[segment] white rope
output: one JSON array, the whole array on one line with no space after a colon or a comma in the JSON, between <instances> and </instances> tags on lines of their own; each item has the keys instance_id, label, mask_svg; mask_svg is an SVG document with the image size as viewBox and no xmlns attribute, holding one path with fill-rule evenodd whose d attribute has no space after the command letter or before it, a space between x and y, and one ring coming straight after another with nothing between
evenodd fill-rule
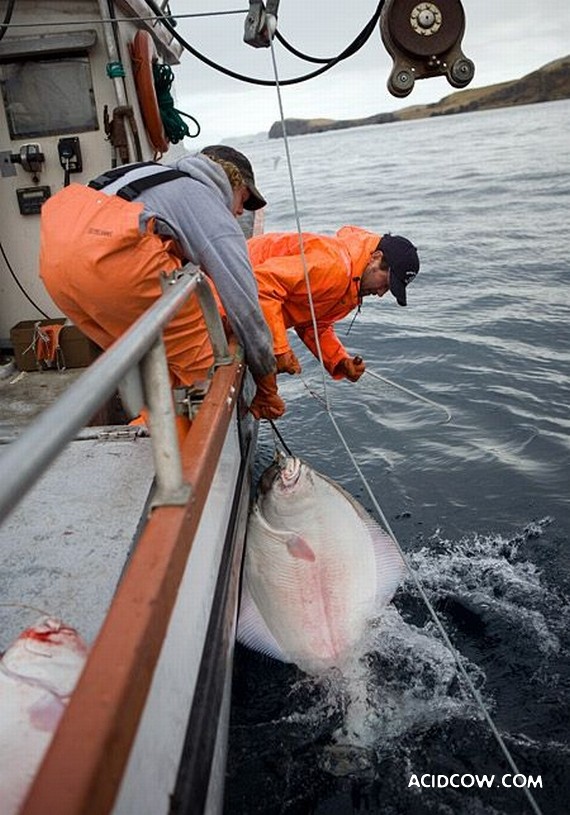
<instances>
[{"instance_id":1,"label":"white rope","mask_svg":"<svg viewBox=\"0 0 570 815\"><path fill-rule=\"evenodd\" d=\"M298 206L289 145L285 123L280 85L273 42L273 33L275 29L275 18L273 18L272 34L270 38L270 47L278 102L289 177L291 188L295 219L299 240L300 251L307 292L312 324L315 336L315 343L321 370L324 399L327 411L330 409L326 379L326 373L317 328L317 323L305 254ZM271 23L267 22L268 28Z\"/></svg>"},{"instance_id":2,"label":"white rope","mask_svg":"<svg viewBox=\"0 0 570 815\"><path fill-rule=\"evenodd\" d=\"M299 237L303 267L308 293L309 304L323 381L325 409L333 426L355 469L379 517L398 550L402 559L444 642L455 660L457 667L514 774L522 775L488 711L483 699L468 674L461 660L461 656L452 643L426 593L420 580L412 568L384 513L370 487L367 480L353 454L330 408L326 380L326 373L318 337L317 324L309 278L304 251L300 219L284 115L273 41L273 35L276 25L276 19L268 17L268 28L271 32L270 44L279 108L282 131L284 141L296 223ZM524 792L535 815L543 815L529 789L524 787Z\"/></svg>"}]
</instances>

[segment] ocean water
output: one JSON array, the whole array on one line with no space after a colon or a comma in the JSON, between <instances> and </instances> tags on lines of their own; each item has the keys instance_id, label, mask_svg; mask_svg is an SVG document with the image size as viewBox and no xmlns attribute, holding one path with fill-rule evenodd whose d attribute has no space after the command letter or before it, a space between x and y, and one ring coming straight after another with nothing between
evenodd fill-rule
<instances>
[{"instance_id":1,"label":"ocean water","mask_svg":"<svg viewBox=\"0 0 570 815\"><path fill-rule=\"evenodd\" d=\"M570 101L559 102L291 138L289 142L301 228L330 233L347 223L408 236L419 248L422 265L403 309L390 297L366 299L360 317L337 324L338 334L352 354L361 353L371 371L439 404L440 409L368 374L355 384L325 381L332 414L520 772L542 782L530 790L543 815L562 815L570 810L570 264ZM334 672L315 682L299 670L237 647L225 812L229 815L256 813L347 815L351 813L507 815L533 812L521 786L502 787L501 776L513 772L436 629L411 577L399 589L390 608L374 620L364 648L346 676ZM287 447L350 491L373 514L373 506L323 404L323 379L318 365L293 334L292 343L303 365L303 376L279 378L289 411L277 424ZM269 200L264 231L297 229L283 141L259 136L234 143L252 157L260 187ZM271 461L276 442L269 426L261 425L257 467L259 473ZM410 783L414 776L452 776L465 777L465 786L420 787ZM479 788L475 776L495 775L492 788Z\"/></svg>"}]
</instances>

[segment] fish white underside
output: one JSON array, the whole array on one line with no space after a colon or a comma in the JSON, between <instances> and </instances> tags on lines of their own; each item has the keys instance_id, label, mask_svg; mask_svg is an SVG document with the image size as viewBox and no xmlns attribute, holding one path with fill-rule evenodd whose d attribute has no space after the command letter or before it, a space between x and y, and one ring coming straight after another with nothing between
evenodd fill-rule
<instances>
[{"instance_id":1,"label":"fish white underside","mask_svg":"<svg viewBox=\"0 0 570 815\"><path fill-rule=\"evenodd\" d=\"M52 693L40 687L20 682L17 677L8 676L0 672L0 760L2 767L0 774L0 812L4 815L15 815L21 803L52 737L64 708L60 700Z\"/></svg>"},{"instance_id":2,"label":"fish white underside","mask_svg":"<svg viewBox=\"0 0 570 815\"><path fill-rule=\"evenodd\" d=\"M253 510L249 521L238 632L238 640L247 646L287 662L294 662L307 672L315 673L334 665L341 665L364 635L368 621L390 601L402 577L404 566L396 546L391 539L357 502L336 483L310 469L310 476L295 493L294 500L280 496L262 497Z\"/></svg>"},{"instance_id":3,"label":"fish white underside","mask_svg":"<svg viewBox=\"0 0 570 815\"><path fill-rule=\"evenodd\" d=\"M16 815L55 732L86 659L87 647L76 632L51 619L46 621L42 620L25 632L13 643L0 660L0 815ZM40 638L32 637L35 631Z\"/></svg>"}]
</instances>

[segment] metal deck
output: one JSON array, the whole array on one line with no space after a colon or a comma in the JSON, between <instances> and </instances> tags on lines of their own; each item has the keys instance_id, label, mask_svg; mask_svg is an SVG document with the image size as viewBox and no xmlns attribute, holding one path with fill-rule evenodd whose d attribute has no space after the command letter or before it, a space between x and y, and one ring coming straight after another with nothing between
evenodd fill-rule
<instances>
[{"instance_id":1,"label":"metal deck","mask_svg":"<svg viewBox=\"0 0 570 815\"><path fill-rule=\"evenodd\" d=\"M78 439L70 443L53 466L37 483L0 528L0 651L5 649L21 630L34 621L43 611L73 627L90 643L94 640L105 615L142 520L146 514L145 508L154 475L154 468L150 440L133 427L88 427ZM0 380L0 440L5 442L15 438L40 410L52 403L83 370L63 372L14 373ZM3 477L10 477L2 469L2 456L8 445L0 443L0 471Z\"/></svg>"}]
</instances>

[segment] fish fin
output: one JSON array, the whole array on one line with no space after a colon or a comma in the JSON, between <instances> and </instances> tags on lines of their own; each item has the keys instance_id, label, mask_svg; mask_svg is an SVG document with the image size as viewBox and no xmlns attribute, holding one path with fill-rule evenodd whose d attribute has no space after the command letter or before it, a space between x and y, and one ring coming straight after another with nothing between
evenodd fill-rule
<instances>
[{"instance_id":1,"label":"fish fin","mask_svg":"<svg viewBox=\"0 0 570 815\"><path fill-rule=\"evenodd\" d=\"M29 710L29 716L30 724L37 730L53 733L56 729L60 719L65 709L65 705L61 699L54 694L48 692L41 697L38 701L33 704Z\"/></svg>"},{"instance_id":2,"label":"fish fin","mask_svg":"<svg viewBox=\"0 0 570 815\"><path fill-rule=\"evenodd\" d=\"M286 544L289 552L293 557L311 562L316 560L315 554L310 546L304 538L295 534L289 537L286 541Z\"/></svg>"},{"instance_id":3,"label":"fish fin","mask_svg":"<svg viewBox=\"0 0 570 815\"><path fill-rule=\"evenodd\" d=\"M369 518L367 525L368 531L373 542L376 565L377 582L376 601L379 607L386 606L391 600L403 579L406 572L406 565L395 543L385 530L376 523L373 519Z\"/></svg>"},{"instance_id":4,"label":"fish fin","mask_svg":"<svg viewBox=\"0 0 570 815\"><path fill-rule=\"evenodd\" d=\"M254 523L263 530L263 534L274 541L278 543L286 546L289 552L293 557L311 562L315 562L316 557L311 547L305 539L297 533L288 529L280 529L272 527L267 521L257 505L253 509L250 519L250 525Z\"/></svg>"},{"instance_id":5,"label":"fish fin","mask_svg":"<svg viewBox=\"0 0 570 815\"><path fill-rule=\"evenodd\" d=\"M244 580L242 587L236 639L244 646L283 662L289 661L267 626L253 599Z\"/></svg>"}]
</instances>

